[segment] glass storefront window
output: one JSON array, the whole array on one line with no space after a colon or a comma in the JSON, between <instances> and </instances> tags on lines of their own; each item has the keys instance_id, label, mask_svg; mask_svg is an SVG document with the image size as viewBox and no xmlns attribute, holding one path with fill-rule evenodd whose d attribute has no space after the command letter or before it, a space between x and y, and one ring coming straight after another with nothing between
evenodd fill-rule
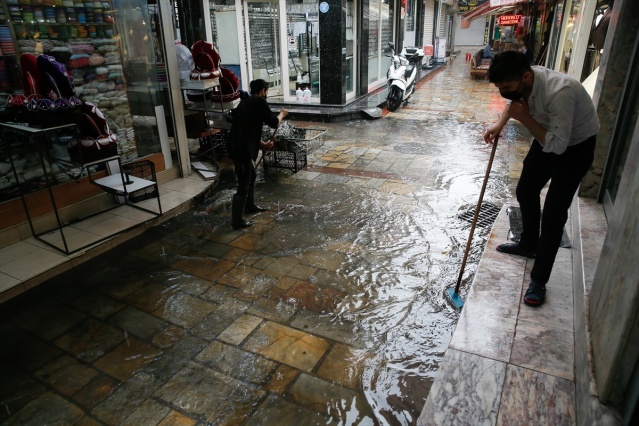
<instances>
[{"instance_id":1,"label":"glass storefront window","mask_svg":"<svg viewBox=\"0 0 639 426\"><path fill-rule=\"evenodd\" d=\"M220 56L223 66L231 70L237 76L240 81L240 87L244 88L248 91L248 81L243 81L248 78L241 74L240 48L238 36L237 19L235 0L210 0L210 8L212 43L218 52Z\"/></svg>"},{"instance_id":2,"label":"glass storefront window","mask_svg":"<svg viewBox=\"0 0 639 426\"><path fill-rule=\"evenodd\" d=\"M74 84L75 94L82 102L95 104L104 115L111 131L118 137L118 151L124 163L140 157L161 152L155 113L155 106L163 105L167 79L161 44L159 20L156 5L148 5L146 0L107 0L76 2L29 0L7 0L0 3L0 64L0 88L4 94L0 102L4 109L7 96L24 92L21 82L20 56L25 53L49 55L65 67ZM52 181L56 184L71 180L70 175L58 173L52 168ZM29 177L29 169L20 171Z\"/></svg>"},{"instance_id":3,"label":"glass storefront window","mask_svg":"<svg viewBox=\"0 0 639 426\"><path fill-rule=\"evenodd\" d=\"M390 54L390 49L387 42L392 41L392 9L389 5L389 0L374 0L369 7L369 41L368 64L368 83L369 85L386 78L386 70L383 68L386 63L383 59L385 54Z\"/></svg>"},{"instance_id":4,"label":"glass storefront window","mask_svg":"<svg viewBox=\"0 0 639 426\"><path fill-rule=\"evenodd\" d=\"M319 0L306 3L300 3L296 0L286 0L286 13L288 49L289 85L289 96L296 96L297 89L310 89L313 98L319 98L320 88L319 31Z\"/></svg>"},{"instance_id":5,"label":"glass storefront window","mask_svg":"<svg viewBox=\"0 0 639 426\"><path fill-rule=\"evenodd\" d=\"M354 2L353 0L347 0L346 5L346 67L344 71L345 75L344 74L346 85L346 95L348 99L349 95L354 95L354 84L355 76L354 72L355 62L355 52L354 48L355 36Z\"/></svg>"}]
</instances>

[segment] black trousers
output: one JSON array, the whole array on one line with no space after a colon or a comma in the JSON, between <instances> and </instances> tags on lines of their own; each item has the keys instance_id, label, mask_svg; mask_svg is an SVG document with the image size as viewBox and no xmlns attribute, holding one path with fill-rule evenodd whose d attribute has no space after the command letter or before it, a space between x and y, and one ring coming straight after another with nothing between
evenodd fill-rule
<instances>
[{"instance_id":1,"label":"black trousers","mask_svg":"<svg viewBox=\"0 0 639 426\"><path fill-rule=\"evenodd\" d=\"M593 162L596 137L594 136L574 146L569 147L563 154L545 153L538 141L534 140L529 152L524 160L522 173L516 189L516 194L521 210L523 230L520 241L521 246L527 249L535 250L536 256L530 279L542 284L548 282L561 240L564 226L567 220L569 207L580 183ZM546 196L542 216L541 212L540 193L549 180L550 185Z\"/></svg>"},{"instance_id":2,"label":"black trousers","mask_svg":"<svg viewBox=\"0 0 639 426\"><path fill-rule=\"evenodd\" d=\"M237 195L242 196L246 196L253 190L256 179L256 172L254 162L248 156L234 161L234 167L238 182Z\"/></svg>"}]
</instances>

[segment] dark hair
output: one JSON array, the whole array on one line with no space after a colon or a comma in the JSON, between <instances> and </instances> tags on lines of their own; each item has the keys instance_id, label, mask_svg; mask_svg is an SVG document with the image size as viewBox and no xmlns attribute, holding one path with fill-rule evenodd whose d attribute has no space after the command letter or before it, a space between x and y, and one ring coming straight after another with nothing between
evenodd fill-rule
<instances>
[{"instance_id":1,"label":"dark hair","mask_svg":"<svg viewBox=\"0 0 639 426\"><path fill-rule=\"evenodd\" d=\"M488 72L488 78L490 82L499 84L501 83L520 80L526 71L532 71L529 60L524 53L518 51L508 50L495 55L490 65Z\"/></svg>"},{"instance_id":2,"label":"dark hair","mask_svg":"<svg viewBox=\"0 0 639 426\"><path fill-rule=\"evenodd\" d=\"M253 95L259 94L263 89L268 89L269 85L265 80L261 79L257 79L250 82L250 93Z\"/></svg>"}]
</instances>

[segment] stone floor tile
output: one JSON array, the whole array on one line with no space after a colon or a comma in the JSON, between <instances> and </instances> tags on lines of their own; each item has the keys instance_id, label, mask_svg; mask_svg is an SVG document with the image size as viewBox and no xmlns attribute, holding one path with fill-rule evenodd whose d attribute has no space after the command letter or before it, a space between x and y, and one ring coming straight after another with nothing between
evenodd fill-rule
<instances>
[{"instance_id":1,"label":"stone floor tile","mask_svg":"<svg viewBox=\"0 0 639 426\"><path fill-rule=\"evenodd\" d=\"M293 268L293 269L286 275L290 277L298 280L309 281L316 271L316 269L305 265L299 264Z\"/></svg>"},{"instance_id":2,"label":"stone floor tile","mask_svg":"<svg viewBox=\"0 0 639 426\"><path fill-rule=\"evenodd\" d=\"M195 359L198 362L244 382L247 381L257 384L262 384L278 365L274 362L266 359L260 356L250 352L244 351L220 342L214 341L200 352Z\"/></svg>"},{"instance_id":3,"label":"stone floor tile","mask_svg":"<svg viewBox=\"0 0 639 426\"><path fill-rule=\"evenodd\" d=\"M254 277L239 291L234 295L239 299L253 302L262 296L267 294L272 288L276 287L278 280L277 278L261 274Z\"/></svg>"},{"instance_id":4,"label":"stone floor tile","mask_svg":"<svg viewBox=\"0 0 639 426\"><path fill-rule=\"evenodd\" d=\"M85 386L94 378L98 376L99 372L69 356L64 355L45 365L35 373L35 377L39 378L42 382L47 384L61 393L68 396L72 395Z\"/></svg>"},{"instance_id":5,"label":"stone floor tile","mask_svg":"<svg viewBox=\"0 0 639 426\"><path fill-rule=\"evenodd\" d=\"M169 347L163 350L161 354L144 366L144 371L153 375L157 378L163 381L167 381L179 371L201 351L208 345L205 340L189 335L185 338L175 343Z\"/></svg>"},{"instance_id":6,"label":"stone floor tile","mask_svg":"<svg viewBox=\"0 0 639 426\"><path fill-rule=\"evenodd\" d=\"M172 264L173 268L186 272L186 273L200 277L210 281L214 281L236 266L236 264L225 260L217 260L205 257L197 258L182 259Z\"/></svg>"},{"instance_id":7,"label":"stone floor tile","mask_svg":"<svg viewBox=\"0 0 639 426\"><path fill-rule=\"evenodd\" d=\"M164 349L169 347L175 343L180 341L187 337L185 329L175 326L168 326L158 334L154 336L151 343L160 348Z\"/></svg>"},{"instance_id":8,"label":"stone floor tile","mask_svg":"<svg viewBox=\"0 0 639 426\"><path fill-rule=\"evenodd\" d=\"M287 323L297 310L292 306L284 301L279 297L272 299L262 297L255 301L247 312L258 317L281 323Z\"/></svg>"},{"instance_id":9,"label":"stone floor tile","mask_svg":"<svg viewBox=\"0 0 639 426\"><path fill-rule=\"evenodd\" d=\"M167 301L171 297L178 291L175 287L159 284L150 283L125 298L123 302L140 310L150 314L157 309L163 306Z\"/></svg>"},{"instance_id":10,"label":"stone floor tile","mask_svg":"<svg viewBox=\"0 0 639 426\"><path fill-rule=\"evenodd\" d=\"M265 386L265 390L267 390L272 393L275 393L279 395L283 395L287 390L292 381L298 376L299 370L296 369L283 364L280 364L279 366Z\"/></svg>"},{"instance_id":11,"label":"stone floor tile","mask_svg":"<svg viewBox=\"0 0 639 426\"><path fill-rule=\"evenodd\" d=\"M332 418L339 419L342 423L361 424L372 423L374 418L372 410L367 403L363 394L320 379L310 375L302 373L295 381L288 394L299 404L316 412L329 414Z\"/></svg>"},{"instance_id":12,"label":"stone floor tile","mask_svg":"<svg viewBox=\"0 0 639 426\"><path fill-rule=\"evenodd\" d=\"M207 289L201 296L203 299L208 300L215 303L220 304L229 298L235 293L237 292L237 289L231 287L220 285L213 285Z\"/></svg>"},{"instance_id":13,"label":"stone floor tile","mask_svg":"<svg viewBox=\"0 0 639 426\"><path fill-rule=\"evenodd\" d=\"M212 312L217 309L218 305L196 297L182 293L176 293L168 298L165 303L153 312L154 315L166 321L186 328L190 328L201 321Z\"/></svg>"},{"instance_id":14,"label":"stone floor tile","mask_svg":"<svg viewBox=\"0 0 639 426\"><path fill-rule=\"evenodd\" d=\"M573 382L546 374L513 365L509 365L507 369L497 425L529 425L533 424L562 425L576 425L575 406L575 387Z\"/></svg>"},{"instance_id":15,"label":"stone floor tile","mask_svg":"<svg viewBox=\"0 0 639 426\"><path fill-rule=\"evenodd\" d=\"M516 320L513 318L489 316L484 316L480 310L469 309L469 310L464 309L459 319L452 339L450 343L450 348L478 355L495 360L508 362L510 358L513 339L515 335Z\"/></svg>"},{"instance_id":16,"label":"stone floor tile","mask_svg":"<svg viewBox=\"0 0 639 426\"><path fill-rule=\"evenodd\" d=\"M513 344L510 363L522 367L574 381L574 332L548 328L548 327L520 320L517 325L516 335Z\"/></svg>"},{"instance_id":17,"label":"stone floor tile","mask_svg":"<svg viewBox=\"0 0 639 426\"><path fill-rule=\"evenodd\" d=\"M107 375L103 374L95 378L83 388L73 395L73 399L79 404L89 410L92 410L97 405L103 401L116 390L115 389L120 385L119 381Z\"/></svg>"},{"instance_id":18,"label":"stone floor tile","mask_svg":"<svg viewBox=\"0 0 639 426\"><path fill-rule=\"evenodd\" d=\"M323 288L317 285L307 282L299 281L286 291L282 299L290 304L319 312L332 312L345 295L343 292L330 288Z\"/></svg>"},{"instance_id":19,"label":"stone floor tile","mask_svg":"<svg viewBox=\"0 0 639 426\"><path fill-rule=\"evenodd\" d=\"M70 330L55 340L54 344L58 347L86 362L91 362L99 358L111 350L125 338L124 332L108 324L91 319L89 319Z\"/></svg>"},{"instance_id":20,"label":"stone floor tile","mask_svg":"<svg viewBox=\"0 0 639 426\"><path fill-rule=\"evenodd\" d=\"M325 340L291 328L268 321L253 334L243 346L244 349L257 353L271 359L299 369L309 371L315 367L324 354L328 349L328 344Z\"/></svg>"},{"instance_id":21,"label":"stone floor tile","mask_svg":"<svg viewBox=\"0 0 639 426\"><path fill-rule=\"evenodd\" d=\"M229 298L207 317L191 329L191 333L208 341L215 339L215 338L238 318L247 311L251 304L234 298Z\"/></svg>"},{"instance_id":22,"label":"stone floor tile","mask_svg":"<svg viewBox=\"0 0 639 426\"><path fill-rule=\"evenodd\" d=\"M108 424L118 424L128 417L156 391L162 383L151 375L142 372L137 374L117 388L103 401L90 412L102 421Z\"/></svg>"},{"instance_id":23,"label":"stone floor tile","mask_svg":"<svg viewBox=\"0 0 639 426\"><path fill-rule=\"evenodd\" d=\"M52 300L48 300L32 306L21 314L13 319L13 322L26 330L30 331L46 340L51 340L67 331L87 317L86 315L74 309L70 308Z\"/></svg>"},{"instance_id":24,"label":"stone floor tile","mask_svg":"<svg viewBox=\"0 0 639 426\"><path fill-rule=\"evenodd\" d=\"M0 377L3 377L0 381L0 399L3 407L0 411L0 422L17 412L23 407L31 401L36 399L40 395L49 390L38 380L33 377L22 372L18 369L6 362L0 363Z\"/></svg>"},{"instance_id":25,"label":"stone floor tile","mask_svg":"<svg viewBox=\"0 0 639 426\"><path fill-rule=\"evenodd\" d=\"M360 383L360 379L365 367L364 363L369 356L368 352L363 350L354 348L340 343L336 343L322 362L317 372L318 376L323 379L332 382L354 389L359 389Z\"/></svg>"},{"instance_id":26,"label":"stone floor tile","mask_svg":"<svg viewBox=\"0 0 639 426\"><path fill-rule=\"evenodd\" d=\"M151 399L147 399L120 424L120 426L158 425L172 410L168 407L164 406Z\"/></svg>"},{"instance_id":27,"label":"stone floor tile","mask_svg":"<svg viewBox=\"0 0 639 426\"><path fill-rule=\"evenodd\" d=\"M101 319L105 319L126 306L122 303L105 295L95 292L91 292L74 299L70 304L78 310Z\"/></svg>"},{"instance_id":28,"label":"stone floor tile","mask_svg":"<svg viewBox=\"0 0 639 426\"><path fill-rule=\"evenodd\" d=\"M146 340L150 340L157 334L170 325L166 323L166 322L154 316L148 314L132 307L128 307L118 312L107 320L111 324L123 330L128 334L132 334Z\"/></svg>"},{"instance_id":29,"label":"stone floor tile","mask_svg":"<svg viewBox=\"0 0 639 426\"><path fill-rule=\"evenodd\" d=\"M265 244L261 235L247 232L237 238L230 243L231 246L237 248L250 251L257 250L264 244Z\"/></svg>"},{"instance_id":30,"label":"stone floor tile","mask_svg":"<svg viewBox=\"0 0 639 426\"><path fill-rule=\"evenodd\" d=\"M557 329L572 332L574 328L573 303L573 295L571 291L548 287L547 290L545 302L542 306L536 307L527 306L523 301L523 295L521 301L521 306L518 319L528 322L536 324L552 329Z\"/></svg>"},{"instance_id":31,"label":"stone floor tile","mask_svg":"<svg viewBox=\"0 0 639 426\"><path fill-rule=\"evenodd\" d=\"M40 368L60 355L62 351L53 345L22 330L18 327L11 324L0 324L0 341L5 342L11 342L11 345L5 344L0 345L0 359L26 372L32 372Z\"/></svg>"},{"instance_id":32,"label":"stone floor tile","mask_svg":"<svg viewBox=\"0 0 639 426\"><path fill-rule=\"evenodd\" d=\"M228 252L226 253L223 259L236 264L240 264L248 266L255 266L253 265L264 258L261 256L257 256L251 251L246 250L238 248L233 248ZM258 269L263 269L262 267Z\"/></svg>"},{"instance_id":33,"label":"stone floor tile","mask_svg":"<svg viewBox=\"0 0 639 426\"><path fill-rule=\"evenodd\" d=\"M261 272L261 270L250 266L244 265L239 265L229 271L224 275L216 280L217 283L237 288L240 288L247 284L250 280Z\"/></svg>"},{"instance_id":34,"label":"stone floor tile","mask_svg":"<svg viewBox=\"0 0 639 426\"><path fill-rule=\"evenodd\" d=\"M30 424L37 425L51 424L70 425L74 424L84 417L84 412L77 406L57 395L50 392L46 392L33 400L12 416L10 424L21 425L26 425Z\"/></svg>"},{"instance_id":35,"label":"stone floor tile","mask_svg":"<svg viewBox=\"0 0 639 426\"><path fill-rule=\"evenodd\" d=\"M113 350L95 362L94 366L119 380L124 381L128 380L142 367L152 361L156 357L162 353L161 350L132 336L128 336L124 342L119 345Z\"/></svg>"},{"instance_id":36,"label":"stone floor tile","mask_svg":"<svg viewBox=\"0 0 639 426\"><path fill-rule=\"evenodd\" d=\"M294 268L299 264L299 259L292 257L281 257L276 259L265 268L263 272L267 275L276 278L281 278L285 276Z\"/></svg>"},{"instance_id":37,"label":"stone floor tile","mask_svg":"<svg viewBox=\"0 0 639 426\"><path fill-rule=\"evenodd\" d=\"M214 424L238 424L245 421L255 405L263 398L264 391L256 389L252 386L222 374L210 368L195 363L191 363L154 393L154 397L173 405L192 418Z\"/></svg>"},{"instance_id":38,"label":"stone floor tile","mask_svg":"<svg viewBox=\"0 0 639 426\"><path fill-rule=\"evenodd\" d=\"M218 336L217 339L223 342L233 345L238 345L261 324L262 318L251 315L244 314L237 319Z\"/></svg>"},{"instance_id":39,"label":"stone floor tile","mask_svg":"<svg viewBox=\"0 0 639 426\"><path fill-rule=\"evenodd\" d=\"M249 420L246 426L269 426L296 425L321 425L334 426L341 424L335 419L329 418L300 406L286 401L278 396L273 395L269 395L269 397L259 405L255 413Z\"/></svg>"},{"instance_id":40,"label":"stone floor tile","mask_svg":"<svg viewBox=\"0 0 639 426\"><path fill-rule=\"evenodd\" d=\"M337 318L332 315L328 315L304 309L300 311L290 325L295 328L309 332L319 336L339 342L360 349L364 349L372 346L374 342L374 338L366 333L354 322L349 321L342 318Z\"/></svg>"},{"instance_id":41,"label":"stone floor tile","mask_svg":"<svg viewBox=\"0 0 639 426\"><path fill-rule=\"evenodd\" d=\"M199 423L195 420L176 411L172 411L160 422L159 422L157 426L193 426Z\"/></svg>"},{"instance_id":42,"label":"stone floor tile","mask_svg":"<svg viewBox=\"0 0 639 426\"><path fill-rule=\"evenodd\" d=\"M506 373L506 363L452 349L448 349L445 355L435 381L431 389L429 397L417 421L417 425L423 426L427 425L456 424L462 425L479 424L495 424Z\"/></svg>"}]
</instances>

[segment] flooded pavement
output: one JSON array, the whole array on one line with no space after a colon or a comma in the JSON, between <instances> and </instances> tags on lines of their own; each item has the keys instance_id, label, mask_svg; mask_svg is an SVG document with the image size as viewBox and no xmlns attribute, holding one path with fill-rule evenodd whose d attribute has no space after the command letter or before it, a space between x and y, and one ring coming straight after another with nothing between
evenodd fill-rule
<instances>
[{"instance_id":1,"label":"flooded pavement","mask_svg":"<svg viewBox=\"0 0 639 426\"><path fill-rule=\"evenodd\" d=\"M475 208L491 149L480 138L487 123L494 121L505 103L487 81L469 79L467 63L457 58L418 89L411 104L381 119L324 124L295 123L329 130L324 146L309 156L309 166L296 174L276 170L256 185L257 198L272 210L253 216L255 225L243 231L229 228L232 184L227 182L199 206L1 306L0 421L4 424L96 424L153 425L159 424L270 425L368 424L411 425L417 420L459 315L445 300L444 290L455 284L471 223L458 216ZM529 138L520 126L510 125L502 135L484 200L499 206L511 199ZM490 228L477 228L461 294L466 294Z\"/></svg>"}]
</instances>

